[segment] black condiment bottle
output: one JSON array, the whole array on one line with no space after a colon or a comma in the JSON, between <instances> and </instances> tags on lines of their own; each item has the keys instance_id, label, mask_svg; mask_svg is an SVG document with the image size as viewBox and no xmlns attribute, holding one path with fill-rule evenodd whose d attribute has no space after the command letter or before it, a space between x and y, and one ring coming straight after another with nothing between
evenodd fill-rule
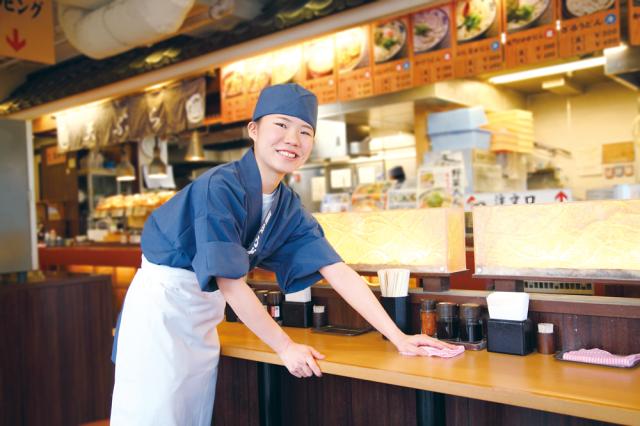
<instances>
[{"instance_id":1,"label":"black condiment bottle","mask_svg":"<svg viewBox=\"0 0 640 426\"><path fill-rule=\"evenodd\" d=\"M482 340L483 336L482 325L479 320L480 316L480 306L477 304L471 303L468 303L460 305L459 339L463 342L478 342Z\"/></svg>"},{"instance_id":2,"label":"black condiment bottle","mask_svg":"<svg viewBox=\"0 0 640 426\"><path fill-rule=\"evenodd\" d=\"M458 305L450 302L441 302L436 305L437 317L437 339L443 339L454 340L458 338L458 328L459 324L458 317Z\"/></svg>"}]
</instances>

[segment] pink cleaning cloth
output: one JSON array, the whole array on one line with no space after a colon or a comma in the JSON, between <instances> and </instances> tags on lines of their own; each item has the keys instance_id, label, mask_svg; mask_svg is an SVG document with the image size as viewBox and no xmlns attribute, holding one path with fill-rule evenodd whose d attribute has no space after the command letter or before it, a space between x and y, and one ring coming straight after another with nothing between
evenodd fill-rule
<instances>
[{"instance_id":1,"label":"pink cleaning cloth","mask_svg":"<svg viewBox=\"0 0 640 426\"><path fill-rule=\"evenodd\" d=\"M601 349L593 348L595 349L582 349L574 351L570 351L563 354L563 360L582 362L586 363L619 367L633 367L636 363L640 362L640 353L624 356L611 354L611 353Z\"/></svg>"},{"instance_id":2,"label":"pink cleaning cloth","mask_svg":"<svg viewBox=\"0 0 640 426\"><path fill-rule=\"evenodd\" d=\"M423 355L445 358L451 358L462 354L465 350L464 346L457 346L453 349L449 349L445 348L443 349L439 349L434 347L426 346L421 346L419 349L425 354ZM401 352L402 355L406 355L413 356L413 354L405 353L406 352Z\"/></svg>"}]
</instances>

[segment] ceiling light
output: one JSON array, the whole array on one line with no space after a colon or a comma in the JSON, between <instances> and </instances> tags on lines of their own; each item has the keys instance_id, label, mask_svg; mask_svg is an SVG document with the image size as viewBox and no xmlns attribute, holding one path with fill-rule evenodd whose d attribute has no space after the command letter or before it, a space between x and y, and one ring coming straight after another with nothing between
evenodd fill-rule
<instances>
[{"instance_id":1,"label":"ceiling light","mask_svg":"<svg viewBox=\"0 0 640 426\"><path fill-rule=\"evenodd\" d=\"M148 177L153 178L167 178L167 165L162 161L160 154L159 141L157 135L155 138L155 144L153 152L153 158L148 168Z\"/></svg>"},{"instance_id":2,"label":"ceiling light","mask_svg":"<svg viewBox=\"0 0 640 426\"><path fill-rule=\"evenodd\" d=\"M489 78L489 82L493 84L503 84L542 77L552 75L564 74L569 72L604 66L605 61L605 57L598 57L571 62L545 67L502 75Z\"/></svg>"},{"instance_id":3,"label":"ceiling light","mask_svg":"<svg viewBox=\"0 0 640 426\"><path fill-rule=\"evenodd\" d=\"M205 156L201 140L200 134L194 130L191 135L191 137L186 154L184 158L187 161L200 161L205 160Z\"/></svg>"}]
</instances>

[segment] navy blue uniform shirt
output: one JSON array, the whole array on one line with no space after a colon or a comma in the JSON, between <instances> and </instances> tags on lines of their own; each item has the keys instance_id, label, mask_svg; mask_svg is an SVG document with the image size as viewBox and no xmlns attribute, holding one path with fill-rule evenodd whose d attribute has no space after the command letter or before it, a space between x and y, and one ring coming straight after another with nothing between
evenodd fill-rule
<instances>
[{"instance_id":1,"label":"navy blue uniform shirt","mask_svg":"<svg viewBox=\"0 0 640 426\"><path fill-rule=\"evenodd\" d=\"M152 213L145 224L141 240L142 253L152 263L191 270L195 272L202 291L217 291L216 277L239 278L245 275L256 266L275 272L279 285L285 293L295 292L308 287L320 279L319 269L342 260L327 241L319 224L302 206L298 195L285 185L280 183L270 219L260 234L256 250L255 238L261 227L262 203L262 184L253 149L250 149L241 160L213 168L205 173Z\"/></svg>"}]
</instances>

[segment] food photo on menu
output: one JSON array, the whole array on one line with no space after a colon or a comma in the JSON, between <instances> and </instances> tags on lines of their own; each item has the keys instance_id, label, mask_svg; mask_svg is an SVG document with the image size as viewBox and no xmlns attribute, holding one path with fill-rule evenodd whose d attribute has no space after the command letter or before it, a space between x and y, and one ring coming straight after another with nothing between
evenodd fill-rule
<instances>
[{"instance_id":1,"label":"food photo on menu","mask_svg":"<svg viewBox=\"0 0 640 426\"><path fill-rule=\"evenodd\" d=\"M413 14L411 18L413 31L413 49L416 54L452 47L449 35L450 21L450 8L433 8Z\"/></svg>"},{"instance_id":2,"label":"food photo on menu","mask_svg":"<svg viewBox=\"0 0 640 426\"><path fill-rule=\"evenodd\" d=\"M247 94L256 94L260 92L271 83L270 56L266 57L260 57L247 61L247 64L245 68L245 89Z\"/></svg>"},{"instance_id":3,"label":"food photo on menu","mask_svg":"<svg viewBox=\"0 0 640 426\"><path fill-rule=\"evenodd\" d=\"M499 36L499 7L497 0L468 0L456 2L456 33L458 43L465 43Z\"/></svg>"},{"instance_id":4,"label":"food photo on menu","mask_svg":"<svg viewBox=\"0 0 640 426\"><path fill-rule=\"evenodd\" d=\"M299 73L301 68L302 58L302 49L297 46L295 47L279 50L274 53L272 58L273 64L271 68L271 85L283 84L293 82L297 82Z\"/></svg>"},{"instance_id":5,"label":"food photo on menu","mask_svg":"<svg viewBox=\"0 0 640 426\"><path fill-rule=\"evenodd\" d=\"M582 17L614 8L615 4L615 0L562 0L562 13L564 19L569 19Z\"/></svg>"},{"instance_id":6,"label":"food photo on menu","mask_svg":"<svg viewBox=\"0 0 640 426\"><path fill-rule=\"evenodd\" d=\"M402 59L408 57L407 40L407 26L403 20L398 18L384 23L379 23L375 25L373 34L374 60L376 64L379 64L394 60Z\"/></svg>"},{"instance_id":7,"label":"food photo on menu","mask_svg":"<svg viewBox=\"0 0 640 426\"><path fill-rule=\"evenodd\" d=\"M341 73L352 71L369 65L368 40L368 27L359 27L340 32L336 36L336 46L335 51L338 70Z\"/></svg>"},{"instance_id":8,"label":"food photo on menu","mask_svg":"<svg viewBox=\"0 0 640 426\"><path fill-rule=\"evenodd\" d=\"M334 46L333 37L324 37L326 38L317 39L306 44L304 50L304 56L305 56L307 79L312 79L324 77L331 75L334 71Z\"/></svg>"},{"instance_id":9,"label":"food photo on menu","mask_svg":"<svg viewBox=\"0 0 640 426\"><path fill-rule=\"evenodd\" d=\"M244 77L242 71L239 69L231 69L224 75L222 81L224 97L229 98L235 97L244 94Z\"/></svg>"},{"instance_id":10,"label":"food photo on menu","mask_svg":"<svg viewBox=\"0 0 640 426\"><path fill-rule=\"evenodd\" d=\"M507 31L511 33L553 23L553 0L506 0L506 9Z\"/></svg>"}]
</instances>

